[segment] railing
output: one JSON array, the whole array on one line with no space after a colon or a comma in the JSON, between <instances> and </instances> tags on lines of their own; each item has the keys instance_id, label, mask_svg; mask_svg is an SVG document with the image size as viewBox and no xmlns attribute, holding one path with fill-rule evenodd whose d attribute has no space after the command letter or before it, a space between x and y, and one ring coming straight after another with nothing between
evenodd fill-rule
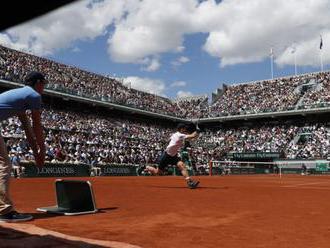
<instances>
[{"instance_id":1,"label":"railing","mask_svg":"<svg viewBox=\"0 0 330 248\"><path fill-rule=\"evenodd\" d=\"M261 112L257 112L253 110L249 110L243 111L233 115L234 114L221 113L221 115L213 117L206 117L198 119L185 119L164 114L156 113L137 108L130 106L126 106L119 104L113 103L108 101L104 101L104 99L95 97L91 98L85 95L82 96L74 93L72 90L64 89L61 91L57 88L54 90L49 88L45 90L45 94L59 97L98 105L130 112L139 113L139 114L157 117L165 119L170 119L173 121L188 122L192 121L194 122L198 121L199 123L220 122L235 120L257 119L270 117L273 118L281 116L287 116L302 115L320 113L325 113L330 112L330 102L325 102L300 106L300 108L295 111L294 106L287 107L287 110L275 111L271 109ZM22 86L22 84L12 82L4 80L0 80L0 83L4 86L13 88Z\"/></svg>"},{"instance_id":2,"label":"railing","mask_svg":"<svg viewBox=\"0 0 330 248\"><path fill-rule=\"evenodd\" d=\"M144 115L158 117L158 118L169 119L173 121L185 122L189 122L189 121L181 118L164 114L157 113L141 109L136 108L131 106L127 106L120 104L107 101L101 98L88 96L85 94L77 94L75 90L64 89L63 88L61 92L61 87L55 90L50 87L45 89L45 94L48 95L58 97L65 99L71 99L80 102L88 103L97 105L107 107L111 109L116 109L128 112L132 112ZM21 87L24 85L22 84L8 81L0 79L0 84L5 87L14 88Z\"/></svg>"}]
</instances>

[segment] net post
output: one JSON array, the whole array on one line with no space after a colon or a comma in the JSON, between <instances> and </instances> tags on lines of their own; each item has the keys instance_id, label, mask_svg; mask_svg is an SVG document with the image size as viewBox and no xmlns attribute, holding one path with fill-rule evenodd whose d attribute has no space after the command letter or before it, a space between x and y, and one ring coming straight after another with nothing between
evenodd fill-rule
<instances>
[{"instance_id":1,"label":"net post","mask_svg":"<svg viewBox=\"0 0 330 248\"><path fill-rule=\"evenodd\" d=\"M212 166L213 168L212 164L213 164L211 159L209 162L209 176L212 176Z\"/></svg>"}]
</instances>

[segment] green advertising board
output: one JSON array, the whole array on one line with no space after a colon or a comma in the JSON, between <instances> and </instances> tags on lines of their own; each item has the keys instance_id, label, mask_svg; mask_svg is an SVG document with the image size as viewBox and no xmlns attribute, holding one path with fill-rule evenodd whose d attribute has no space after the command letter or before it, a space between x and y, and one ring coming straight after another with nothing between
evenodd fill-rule
<instances>
[{"instance_id":1,"label":"green advertising board","mask_svg":"<svg viewBox=\"0 0 330 248\"><path fill-rule=\"evenodd\" d=\"M108 165L102 165L100 166L101 170L101 175L104 176L137 176L137 167L133 165L128 165L114 164L110 164Z\"/></svg>"},{"instance_id":2,"label":"green advertising board","mask_svg":"<svg viewBox=\"0 0 330 248\"><path fill-rule=\"evenodd\" d=\"M255 161L268 159L267 160L279 159L280 157L280 153L270 152L249 152L247 153L234 153L230 154L234 160L248 160Z\"/></svg>"},{"instance_id":3,"label":"green advertising board","mask_svg":"<svg viewBox=\"0 0 330 248\"><path fill-rule=\"evenodd\" d=\"M21 164L25 167L24 176L27 177L86 177L90 176L90 166L88 165L82 164L78 164L56 163L47 163L42 167L38 167L31 163L23 163Z\"/></svg>"},{"instance_id":4,"label":"green advertising board","mask_svg":"<svg viewBox=\"0 0 330 248\"><path fill-rule=\"evenodd\" d=\"M318 172L327 172L328 170L328 163L325 161L316 161L316 166L315 170Z\"/></svg>"}]
</instances>

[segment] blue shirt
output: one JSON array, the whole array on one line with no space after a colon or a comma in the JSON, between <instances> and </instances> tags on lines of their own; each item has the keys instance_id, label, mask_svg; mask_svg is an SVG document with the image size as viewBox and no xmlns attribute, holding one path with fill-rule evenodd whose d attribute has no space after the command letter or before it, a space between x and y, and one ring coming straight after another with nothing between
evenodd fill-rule
<instances>
[{"instance_id":1,"label":"blue shirt","mask_svg":"<svg viewBox=\"0 0 330 248\"><path fill-rule=\"evenodd\" d=\"M0 121L5 119L18 113L18 112L22 112L28 110L37 110L41 109L41 96L39 93L29 86L26 86L21 88L10 90L0 94Z\"/></svg>"}]
</instances>

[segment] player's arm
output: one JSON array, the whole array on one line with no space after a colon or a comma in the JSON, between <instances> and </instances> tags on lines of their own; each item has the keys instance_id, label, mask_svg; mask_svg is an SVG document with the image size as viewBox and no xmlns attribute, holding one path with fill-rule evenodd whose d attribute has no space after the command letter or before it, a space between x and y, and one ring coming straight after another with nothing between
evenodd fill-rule
<instances>
[{"instance_id":1,"label":"player's arm","mask_svg":"<svg viewBox=\"0 0 330 248\"><path fill-rule=\"evenodd\" d=\"M185 139L193 139L197 137L198 136L198 132L196 131L192 132L194 133L185 136Z\"/></svg>"},{"instance_id":2,"label":"player's arm","mask_svg":"<svg viewBox=\"0 0 330 248\"><path fill-rule=\"evenodd\" d=\"M29 144L32 150L35 157L37 156L38 152L38 146L36 141L36 137L30 123L30 121L26 113L25 112L21 112L17 114L24 130Z\"/></svg>"},{"instance_id":3,"label":"player's arm","mask_svg":"<svg viewBox=\"0 0 330 248\"><path fill-rule=\"evenodd\" d=\"M43 133L41 125L40 111L38 111L39 113L39 119L38 117L38 113L33 113L35 111L32 111L32 112L33 127L31 127L30 121L26 113L22 112L18 113L18 116L21 122L25 132L28 141L33 152L33 154L35 158L37 166L41 166L44 164L45 154L45 148L43 138ZM40 124L39 125L37 124L38 120L40 120Z\"/></svg>"},{"instance_id":4,"label":"player's arm","mask_svg":"<svg viewBox=\"0 0 330 248\"><path fill-rule=\"evenodd\" d=\"M37 165L41 166L44 164L45 158L46 149L45 148L45 142L44 138L43 129L41 121L41 111L39 110L32 110L32 116L33 130L36 138L36 142L39 148L38 157L38 162L36 159Z\"/></svg>"}]
</instances>

